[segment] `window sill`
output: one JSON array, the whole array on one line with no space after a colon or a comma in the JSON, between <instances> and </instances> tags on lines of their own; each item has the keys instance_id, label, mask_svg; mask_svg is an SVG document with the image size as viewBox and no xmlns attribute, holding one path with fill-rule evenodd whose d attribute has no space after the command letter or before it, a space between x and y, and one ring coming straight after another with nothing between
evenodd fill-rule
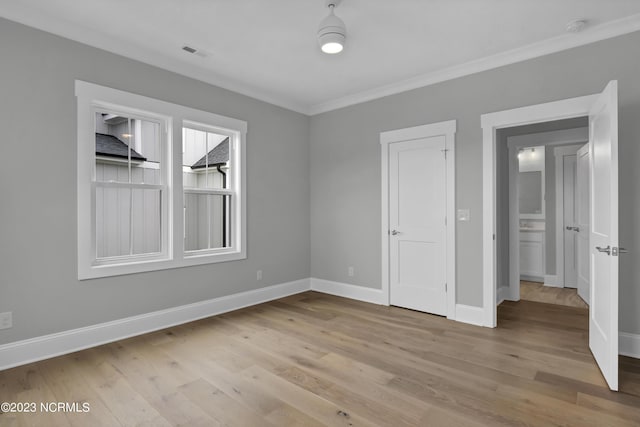
<instances>
[{"instance_id":1,"label":"window sill","mask_svg":"<svg viewBox=\"0 0 640 427\"><path fill-rule=\"evenodd\" d=\"M96 265L85 268L80 267L78 271L78 280L82 281L92 279L109 277L162 270L217 263L241 260L247 258L245 251L230 251L226 252L213 254L193 254L182 259L166 259L166 258L115 264Z\"/></svg>"}]
</instances>

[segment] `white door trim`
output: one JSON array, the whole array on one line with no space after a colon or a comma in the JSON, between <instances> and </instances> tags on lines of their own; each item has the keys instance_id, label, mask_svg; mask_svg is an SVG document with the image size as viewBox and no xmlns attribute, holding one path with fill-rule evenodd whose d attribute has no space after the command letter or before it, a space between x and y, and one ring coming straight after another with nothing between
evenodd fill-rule
<instances>
[{"instance_id":1,"label":"white door trim","mask_svg":"<svg viewBox=\"0 0 640 427\"><path fill-rule=\"evenodd\" d=\"M589 116L589 109L599 95L590 95L486 114L481 115L481 124L483 131L483 293L484 326L493 327L497 326L496 293L496 246L495 242L496 222L496 130L523 125L585 116Z\"/></svg>"},{"instance_id":2,"label":"white door trim","mask_svg":"<svg viewBox=\"0 0 640 427\"><path fill-rule=\"evenodd\" d=\"M578 150L577 155L576 171L577 179L576 185L578 209L577 210L577 226L581 229L578 236L577 273L577 294L590 306L590 207L591 209L590 194L590 146L588 142ZM586 197L586 212L584 212L583 205ZM587 274L580 275L586 266ZM587 165L583 165L586 158Z\"/></svg>"},{"instance_id":3,"label":"white door trim","mask_svg":"<svg viewBox=\"0 0 640 427\"><path fill-rule=\"evenodd\" d=\"M455 144L456 120L452 120L402 129L380 132L381 156L381 209L382 215L381 228L382 258L381 263L383 304L390 305L389 272L389 156L389 147L392 143L428 137L445 136L446 158L446 213L447 217L446 238L446 246L447 308L447 318L455 319L455 297L456 293L455 258Z\"/></svg>"}]
</instances>

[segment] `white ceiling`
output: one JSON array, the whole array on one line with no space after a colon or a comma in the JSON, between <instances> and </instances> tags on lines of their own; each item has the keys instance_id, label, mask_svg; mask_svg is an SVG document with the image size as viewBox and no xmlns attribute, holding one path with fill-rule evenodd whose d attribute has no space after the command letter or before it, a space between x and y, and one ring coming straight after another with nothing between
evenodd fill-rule
<instances>
[{"instance_id":1,"label":"white ceiling","mask_svg":"<svg viewBox=\"0 0 640 427\"><path fill-rule=\"evenodd\" d=\"M155 65L307 114L314 114L409 89L587 43L640 29L640 0L344 0L335 13L346 22L348 34L345 52L332 56L321 54L316 41L317 26L328 11L322 0L0 0L0 16ZM588 27L579 34L566 34L566 22L579 18L588 19ZM208 53L204 58L180 50L186 44Z\"/></svg>"}]
</instances>

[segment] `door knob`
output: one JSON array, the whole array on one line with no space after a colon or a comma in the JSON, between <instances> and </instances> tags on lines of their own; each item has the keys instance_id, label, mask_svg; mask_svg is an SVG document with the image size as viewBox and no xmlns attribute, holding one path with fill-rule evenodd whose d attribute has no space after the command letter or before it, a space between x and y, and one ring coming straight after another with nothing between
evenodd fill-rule
<instances>
[{"instance_id":1,"label":"door knob","mask_svg":"<svg viewBox=\"0 0 640 427\"><path fill-rule=\"evenodd\" d=\"M574 231L579 232L579 227L570 226L566 226L566 229L570 231Z\"/></svg>"},{"instance_id":2,"label":"door knob","mask_svg":"<svg viewBox=\"0 0 640 427\"><path fill-rule=\"evenodd\" d=\"M605 248L598 246L596 246L596 248L599 252L603 252L610 256L611 252L611 248L609 245Z\"/></svg>"},{"instance_id":3,"label":"door knob","mask_svg":"<svg viewBox=\"0 0 640 427\"><path fill-rule=\"evenodd\" d=\"M400 234L400 232L396 230L392 230L391 233L391 235L395 235L393 236Z\"/></svg>"}]
</instances>

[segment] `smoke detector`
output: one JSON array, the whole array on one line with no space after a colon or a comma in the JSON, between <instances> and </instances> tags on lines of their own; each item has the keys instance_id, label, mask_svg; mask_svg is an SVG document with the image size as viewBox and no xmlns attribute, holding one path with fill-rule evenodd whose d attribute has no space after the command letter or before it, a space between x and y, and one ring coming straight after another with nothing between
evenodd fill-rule
<instances>
[{"instance_id":1,"label":"smoke detector","mask_svg":"<svg viewBox=\"0 0 640 427\"><path fill-rule=\"evenodd\" d=\"M577 33L581 31L586 27L587 21L583 19L577 19L579 20L574 20L567 23L566 27L566 31L569 33Z\"/></svg>"}]
</instances>

